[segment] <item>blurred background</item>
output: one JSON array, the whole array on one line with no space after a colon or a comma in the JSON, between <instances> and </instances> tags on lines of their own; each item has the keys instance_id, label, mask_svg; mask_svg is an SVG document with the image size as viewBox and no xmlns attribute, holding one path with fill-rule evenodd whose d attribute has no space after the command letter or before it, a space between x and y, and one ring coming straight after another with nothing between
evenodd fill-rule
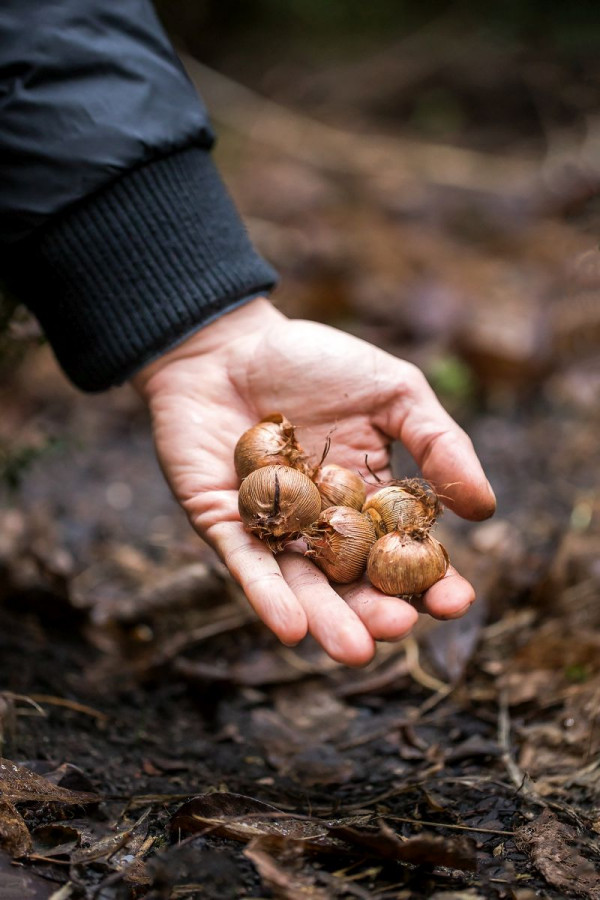
<instances>
[{"instance_id":1,"label":"blurred background","mask_svg":"<svg viewBox=\"0 0 600 900\"><path fill-rule=\"evenodd\" d=\"M600 744L600 448L600 16L596 2L473 3L312 0L162 0L157 9L207 105L219 136L215 156L255 243L282 275L273 300L285 313L323 321L358 335L421 366L445 405L471 436L498 495L498 514L486 524L468 524L446 514L437 529L454 562L477 587L479 602L460 622L422 623L415 642L382 648L378 660L361 673L336 673L309 643L293 659L254 624L207 548L203 548L170 498L154 460L145 412L127 387L93 399L79 394L64 380L31 320L19 309L4 326L0 354L0 588L7 638L2 650L12 690L27 692L40 674L20 666L23 651L9 617L15 612L31 646L60 647L73 628L81 629L95 655L68 684L80 694L98 685L160 676L163 693L167 682L211 686L212 718L231 730L243 704L270 707L273 685L311 674L328 691L376 719L381 691L395 710L453 690L453 728L495 740L496 708L511 709L515 757L546 796L577 797L582 809L597 797ZM185 636L233 613L239 618L211 643L188 647ZM35 722L21 731L22 752L33 756L43 734ZM234 755L225 778L242 791L247 767ZM288 778L312 777L306 758L291 777L279 768L271 800ZM389 780L391 769L374 755L369 762L371 779ZM397 476L414 474L414 463L397 447ZM415 745L401 766L420 766ZM243 668L259 650L263 655L257 669ZM238 734L235 753L252 753ZM269 739L258 727L249 743ZM328 783L345 780L333 766ZM219 695L214 679L235 694ZM444 746L447 720L436 737Z\"/></svg>"},{"instance_id":2,"label":"blurred background","mask_svg":"<svg viewBox=\"0 0 600 900\"><path fill-rule=\"evenodd\" d=\"M242 5L178 2L158 6L191 76L208 104L220 137L216 155L256 243L283 275L276 300L288 313L304 315L357 331L392 349L407 341L441 392L452 393L469 385L481 398L501 406L540 384L559 354L580 358L583 345L597 346L598 314L593 291L598 282L598 161L600 145L598 54L600 19L592 4L506 4L490 9L474 3L359 3L263 0Z\"/></svg>"}]
</instances>

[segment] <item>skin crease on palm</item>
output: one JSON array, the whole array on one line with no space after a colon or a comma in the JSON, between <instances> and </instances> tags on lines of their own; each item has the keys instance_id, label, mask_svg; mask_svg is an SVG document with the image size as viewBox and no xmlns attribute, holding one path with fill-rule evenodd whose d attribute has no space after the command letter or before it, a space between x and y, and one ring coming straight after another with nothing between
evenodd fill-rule
<instances>
[{"instance_id":1,"label":"skin crease on palm","mask_svg":"<svg viewBox=\"0 0 600 900\"><path fill-rule=\"evenodd\" d=\"M152 418L157 455L168 482L196 530L220 555L261 619L288 645L294 645L310 632L332 658L348 665L364 665L374 656L376 640L395 641L407 635L419 616L415 608L405 601L383 595L365 581L334 587L302 553L287 551L274 557L257 538L247 533L240 522L237 506L238 479L233 466L233 450L240 435L264 416L278 410L297 426L302 447L319 458L329 434L333 442L328 460L364 472L365 455L380 480L390 479L389 447L392 440L401 440L454 512L472 521L493 515L496 500L468 437L442 408L419 369L347 334L317 323L288 319L261 297L217 319L141 370L131 382L148 404ZM450 566L447 575L424 595L421 609L438 618L455 618L465 613L475 598L472 586Z\"/></svg>"}]
</instances>

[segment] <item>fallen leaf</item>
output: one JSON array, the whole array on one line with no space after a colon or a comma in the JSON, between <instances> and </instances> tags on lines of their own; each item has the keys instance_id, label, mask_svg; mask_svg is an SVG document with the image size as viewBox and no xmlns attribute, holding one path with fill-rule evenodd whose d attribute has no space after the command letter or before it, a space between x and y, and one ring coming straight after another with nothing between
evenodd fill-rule
<instances>
[{"instance_id":1,"label":"fallen leaf","mask_svg":"<svg viewBox=\"0 0 600 900\"><path fill-rule=\"evenodd\" d=\"M273 897L283 900L296 900L303 897L308 897L312 900L332 900L330 891L317 887L313 878L281 864L277 861L264 849L261 839L254 839L244 851L244 855L254 864L264 885L269 889Z\"/></svg>"},{"instance_id":2,"label":"fallen leaf","mask_svg":"<svg viewBox=\"0 0 600 900\"><path fill-rule=\"evenodd\" d=\"M71 763L63 763L55 769L41 773L46 780L53 784L71 791L90 793L95 793L94 785L86 773L79 767Z\"/></svg>"},{"instance_id":3,"label":"fallen leaf","mask_svg":"<svg viewBox=\"0 0 600 900\"><path fill-rule=\"evenodd\" d=\"M68 856L81 842L81 833L76 827L60 823L51 823L34 828L32 832L34 849L36 854L49 858Z\"/></svg>"},{"instance_id":4,"label":"fallen leaf","mask_svg":"<svg viewBox=\"0 0 600 900\"><path fill-rule=\"evenodd\" d=\"M600 872L580 851L582 839L573 828L561 822L546 808L539 817L530 823L522 826L515 832L515 841L518 847L528 853L536 867L550 885L569 894L576 894L594 900L600 900ZM595 853L594 849L590 847L590 852Z\"/></svg>"},{"instance_id":5,"label":"fallen leaf","mask_svg":"<svg viewBox=\"0 0 600 900\"><path fill-rule=\"evenodd\" d=\"M425 833L402 840L386 823L380 822L380 827L378 831L338 825L331 827L329 831L332 835L356 846L371 851L371 855L379 858L411 863L415 865L425 865L442 866L463 870L474 871L476 867L475 844L471 839L464 837L444 837Z\"/></svg>"},{"instance_id":6,"label":"fallen leaf","mask_svg":"<svg viewBox=\"0 0 600 900\"><path fill-rule=\"evenodd\" d=\"M262 850L300 849L318 853L340 853L365 855L365 850L373 857L421 865L435 865L467 870L475 870L474 842L464 837L447 838L424 834L403 840L382 822L378 831L356 828L356 819L331 822L286 813L273 806L243 795L221 792L197 796L184 804L174 814L169 824L170 831L180 836L198 833L218 835L241 841L249 841L260 838Z\"/></svg>"},{"instance_id":7,"label":"fallen leaf","mask_svg":"<svg viewBox=\"0 0 600 900\"><path fill-rule=\"evenodd\" d=\"M27 801L56 802L68 804L83 804L96 803L100 801L100 796L89 792L73 791L53 784L45 778L4 758L0 758L0 797L15 803Z\"/></svg>"},{"instance_id":8,"label":"fallen leaf","mask_svg":"<svg viewBox=\"0 0 600 900\"><path fill-rule=\"evenodd\" d=\"M332 852L344 845L329 835L327 823L286 813L278 808L246 796L233 793L218 792L196 796L183 804L174 814L169 823L170 831L178 835L188 835L196 833L208 833L242 841L249 841L254 838L268 836L281 839L287 843L301 843L305 848L313 851Z\"/></svg>"},{"instance_id":9,"label":"fallen leaf","mask_svg":"<svg viewBox=\"0 0 600 900\"><path fill-rule=\"evenodd\" d=\"M31 850L32 844L31 836L23 818L10 801L6 800L0 800L0 847L13 858L25 857Z\"/></svg>"}]
</instances>

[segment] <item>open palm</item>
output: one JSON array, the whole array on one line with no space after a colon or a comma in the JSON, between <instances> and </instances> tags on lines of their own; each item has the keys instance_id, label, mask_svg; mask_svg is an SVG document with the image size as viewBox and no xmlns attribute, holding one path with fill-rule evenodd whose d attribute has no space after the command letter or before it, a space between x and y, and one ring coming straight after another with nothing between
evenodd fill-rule
<instances>
[{"instance_id":1,"label":"open palm","mask_svg":"<svg viewBox=\"0 0 600 900\"><path fill-rule=\"evenodd\" d=\"M366 454L371 468L382 479L389 479L389 444L401 439L429 479L443 492L446 504L466 518L479 519L493 514L494 498L468 437L441 407L418 369L360 340L316 323L288 320L264 300L256 300L216 321L146 368L134 381L150 405L158 457L169 483L198 533L216 549L261 619L287 644L297 643L309 630L332 657L353 666L363 664L374 655L374 640L395 640L408 633L418 614L406 601L386 597L366 582L332 588L324 574L299 553L286 552L275 557L258 539L247 533L240 522L237 505L238 478L233 467L233 451L240 434L264 416L277 410L297 425L300 444L319 458L329 434L333 442L328 460L363 472ZM437 617L455 617L466 610L474 598L471 586L452 569L423 597L426 610Z\"/></svg>"}]
</instances>

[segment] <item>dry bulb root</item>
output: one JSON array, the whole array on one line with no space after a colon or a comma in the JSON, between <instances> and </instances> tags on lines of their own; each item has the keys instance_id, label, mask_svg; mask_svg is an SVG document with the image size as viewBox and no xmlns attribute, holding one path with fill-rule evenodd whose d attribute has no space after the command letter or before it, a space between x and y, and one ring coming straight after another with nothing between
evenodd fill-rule
<instances>
[{"instance_id":1,"label":"dry bulb root","mask_svg":"<svg viewBox=\"0 0 600 900\"><path fill-rule=\"evenodd\" d=\"M442 511L438 495L428 482L418 478L405 479L384 485L367 500L365 484L360 475L336 464L323 465L329 442L319 464L313 465L296 440L295 426L279 413L274 413L245 432L236 445L234 459L236 470L242 481L239 493L239 512L246 529L260 538L276 553L290 542L303 537L307 546L306 555L318 565L332 582L349 583L361 577L365 571L375 587L390 596L411 596L423 593L445 575L449 564L446 549L428 533Z\"/></svg>"},{"instance_id":2,"label":"dry bulb root","mask_svg":"<svg viewBox=\"0 0 600 900\"><path fill-rule=\"evenodd\" d=\"M280 413L275 413L262 420L243 434L238 441L234 453L234 461L236 472L240 478L244 478L256 469L269 465L280 465L289 466L304 471L306 456L296 440L294 426Z\"/></svg>"},{"instance_id":3,"label":"dry bulb root","mask_svg":"<svg viewBox=\"0 0 600 900\"><path fill-rule=\"evenodd\" d=\"M361 510L366 499L366 488L363 480L357 473L336 464L328 464L318 469L313 479L322 497L322 510L328 509L333 506L340 506L351 507L357 510Z\"/></svg>"},{"instance_id":4,"label":"dry bulb root","mask_svg":"<svg viewBox=\"0 0 600 900\"><path fill-rule=\"evenodd\" d=\"M368 499L362 508L373 520L378 536L397 530L416 536L426 535L441 512L441 506L437 495L429 483L421 479L414 478L398 481L381 488Z\"/></svg>"},{"instance_id":5,"label":"dry bulb root","mask_svg":"<svg viewBox=\"0 0 600 900\"><path fill-rule=\"evenodd\" d=\"M330 580L340 583L349 583L361 577L365 571L370 550L376 539L375 529L370 519L354 508L345 506L332 506L322 512L318 519L304 534L308 548L307 554L325 573Z\"/></svg>"},{"instance_id":6,"label":"dry bulb root","mask_svg":"<svg viewBox=\"0 0 600 900\"><path fill-rule=\"evenodd\" d=\"M312 525L320 513L321 497L313 482L301 472L290 467L279 465L261 467L250 473L243 481L239 491L238 504L241 519L248 530L266 542L274 550L284 549L285 544L300 537L303 531Z\"/></svg>"},{"instance_id":7,"label":"dry bulb root","mask_svg":"<svg viewBox=\"0 0 600 900\"><path fill-rule=\"evenodd\" d=\"M393 531L380 538L373 544L368 559L367 574L373 585L387 595L411 596L421 594L443 577L447 571L449 560L444 547L436 540L428 535L416 538L398 531Z\"/></svg>"}]
</instances>

